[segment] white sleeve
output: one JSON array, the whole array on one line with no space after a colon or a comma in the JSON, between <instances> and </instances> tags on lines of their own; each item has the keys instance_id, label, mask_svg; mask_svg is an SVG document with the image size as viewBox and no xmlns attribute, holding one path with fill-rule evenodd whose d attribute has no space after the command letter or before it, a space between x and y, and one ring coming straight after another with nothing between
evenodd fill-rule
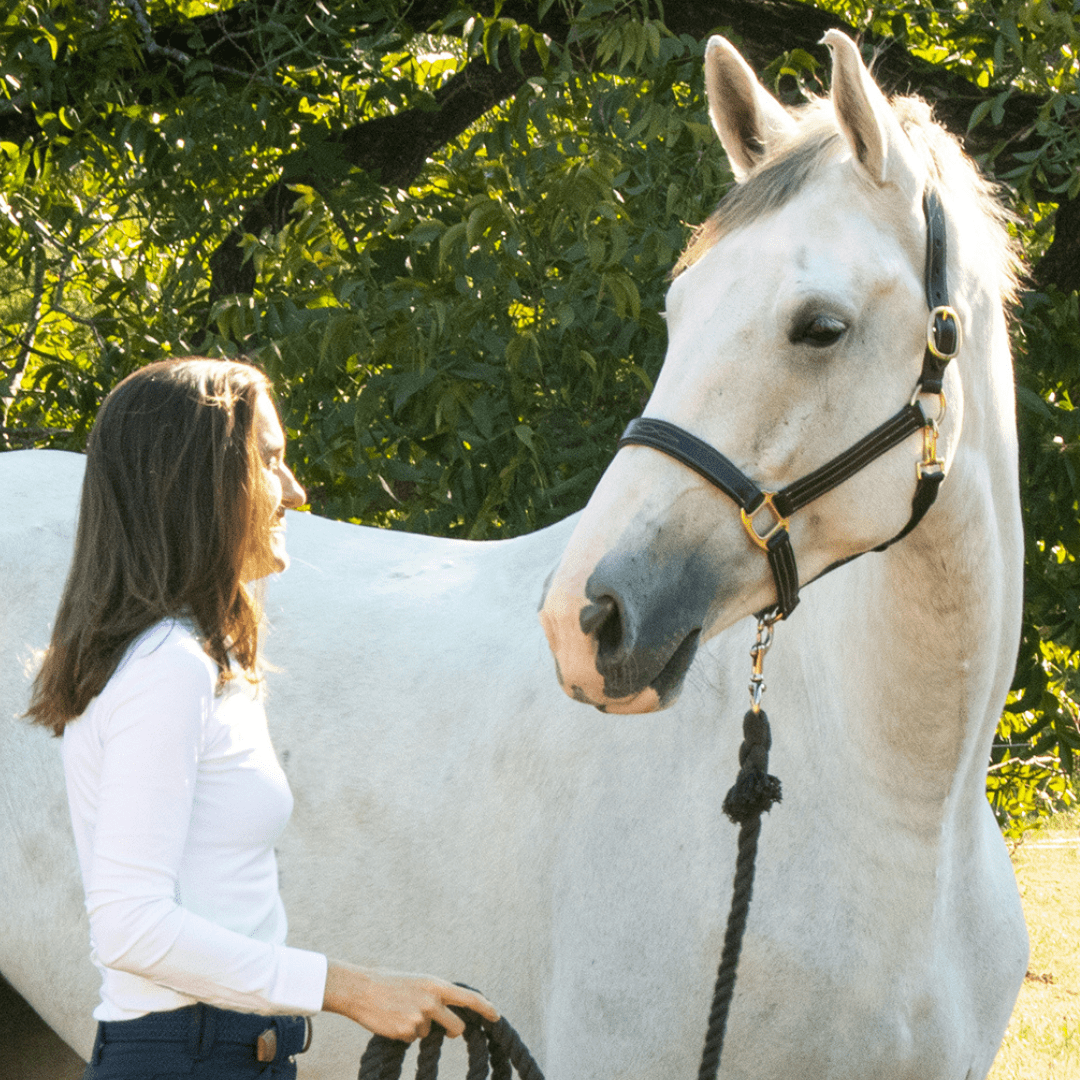
<instances>
[{"instance_id":1,"label":"white sleeve","mask_svg":"<svg viewBox=\"0 0 1080 1080\"><path fill-rule=\"evenodd\" d=\"M179 871L193 805L199 754L206 722L214 701L213 675L200 658L182 650L164 648L140 659L124 675L105 727L96 824L86 899L97 959L106 966L138 975L217 1007L274 1014L318 1012L322 1007L327 960L320 954L254 940L186 911L177 901Z\"/></svg>"}]
</instances>

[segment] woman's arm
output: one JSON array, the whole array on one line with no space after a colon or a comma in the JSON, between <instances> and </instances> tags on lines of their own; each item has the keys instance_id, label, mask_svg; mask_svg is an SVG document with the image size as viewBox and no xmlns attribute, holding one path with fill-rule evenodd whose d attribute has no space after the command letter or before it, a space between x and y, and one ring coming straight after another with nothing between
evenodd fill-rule
<instances>
[{"instance_id":1,"label":"woman's arm","mask_svg":"<svg viewBox=\"0 0 1080 1080\"><path fill-rule=\"evenodd\" d=\"M494 1022L499 1015L481 995L436 978L328 962L322 954L256 941L187 911L177 900L177 882L192 813L199 759L207 715L214 706L214 672L201 653L168 642L120 675L103 732L101 771L90 783L75 761L68 775L74 807L94 805L96 819L86 883L92 933L99 962L207 1003L242 1011L315 1013L321 1009L347 1016L377 1034L409 1041L426 1034L435 1021L456 1037L465 1026L448 1006L469 1007Z\"/></svg>"}]
</instances>

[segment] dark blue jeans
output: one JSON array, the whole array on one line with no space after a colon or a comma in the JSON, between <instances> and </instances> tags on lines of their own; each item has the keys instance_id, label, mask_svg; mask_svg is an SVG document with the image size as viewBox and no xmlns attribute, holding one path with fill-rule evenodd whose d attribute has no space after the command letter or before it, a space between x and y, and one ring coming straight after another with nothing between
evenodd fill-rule
<instances>
[{"instance_id":1,"label":"dark blue jeans","mask_svg":"<svg viewBox=\"0 0 1080 1080\"><path fill-rule=\"evenodd\" d=\"M307 1049L309 1022L302 1017L243 1014L200 1004L168 1012L151 1013L136 1020L99 1023L93 1054L82 1080L228 1080L296 1080L295 1056ZM259 1047L259 1038L263 1035L261 1057Z\"/></svg>"}]
</instances>

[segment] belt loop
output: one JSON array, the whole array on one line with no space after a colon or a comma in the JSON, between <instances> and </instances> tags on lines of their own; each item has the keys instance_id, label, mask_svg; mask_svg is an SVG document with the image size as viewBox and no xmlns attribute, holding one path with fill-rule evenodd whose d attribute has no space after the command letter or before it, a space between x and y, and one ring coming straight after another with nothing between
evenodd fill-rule
<instances>
[{"instance_id":1,"label":"belt loop","mask_svg":"<svg viewBox=\"0 0 1080 1080\"><path fill-rule=\"evenodd\" d=\"M211 1055L216 1041L216 1025L215 1020L216 1012L213 1007L200 1003L199 1007L201 1011L201 1030L199 1040L199 1057L205 1059Z\"/></svg>"},{"instance_id":2,"label":"belt loop","mask_svg":"<svg viewBox=\"0 0 1080 1080\"><path fill-rule=\"evenodd\" d=\"M203 1015L206 1007L200 1002L190 1007L187 1045L187 1052L193 1060L199 1060L202 1056Z\"/></svg>"},{"instance_id":3,"label":"belt loop","mask_svg":"<svg viewBox=\"0 0 1080 1080\"><path fill-rule=\"evenodd\" d=\"M100 1065L102 1053L105 1043L105 1028L103 1022L99 1022L97 1026L97 1030L90 1060L90 1064L95 1067Z\"/></svg>"}]
</instances>

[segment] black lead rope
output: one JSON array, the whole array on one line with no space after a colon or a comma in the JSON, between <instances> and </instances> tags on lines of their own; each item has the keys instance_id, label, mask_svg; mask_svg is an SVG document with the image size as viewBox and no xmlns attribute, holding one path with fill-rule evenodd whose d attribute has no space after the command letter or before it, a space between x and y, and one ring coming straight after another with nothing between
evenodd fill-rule
<instances>
[{"instance_id":1,"label":"black lead rope","mask_svg":"<svg viewBox=\"0 0 1080 1080\"><path fill-rule=\"evenodd\" d=\"M753 670L750 683L751 709L744 715L743 728L744 737L739 752L740 771L723 804L724 813L739 826L736 863L731 902L698 1076L698 1080L715 1080L718 1072L753 888L757 850L763 814L782 798L780 780L768 773L768 754L771 744L771 733L767 716L760 704L764 689L763 660L772 642L773 626L780 616L775 612L758 616L757 639L751 651Z\"/></svg>"},{"instance_id":2,"label":"black lead rope","mask_svg":"<svg viewBox=\"0 0 1080 1080\"><path fill-rule=\"evenodd\" d=\"M772 642L773 626L780 618L776 611L758 616L757 639L751 651L753 667L750 683L751 707L743 719L743 740L739 752L740 770L723 803L723 812L740 827L731 901L697 1080L716 1080L749 912L762 815L781 799L781 782L768 772L771 735L768 718L760 704L764 689L763 660ZM451 1007L465 1022L468 1063L467 1080L497 1080L511 1080L514 1069L522 1080L544 1080L544 1075L513 1027L503 1018L493 1024L470 1009ZM358 1080L400 1080L408 1043L374 1034L361 1059ZM420 1041L415 1080L437 1080L439 1060L445 1029L433 1022L430 1033Z\"/></svg>"},{"instance_id":3,"label":"black lead rope","mask_svg":"<svg viewBox=\"0 0 1080 1080\"><path fill-rule=\"evenodd\" d=\"M716 1080L750 906L762 815L781 799L781 782L767 772L771 735L767 714L759 707L764 689L763 660L770 646L778 613L772 612L758 617L757 638L751 652L753 666L750 684L751 708L743 718L743 740L739 752L740 772L723 802L723 812L739 826L732 898L697 1080ZM468 1059L467 1080L487 1080L490 1071L491 1080L511 1080L513 1068L522 1080L544 1080L542 1072L513 1027L502 1017L495 1025L470 1009L451 1007L464 1020ZM374 1034L361 1059L358 1080L400 1080L408 1043ZM439 1058L445 1030L434 1022L429 1033L420 1043L415 1080L437 1080Z\"/></svg>"}]
</instances>

